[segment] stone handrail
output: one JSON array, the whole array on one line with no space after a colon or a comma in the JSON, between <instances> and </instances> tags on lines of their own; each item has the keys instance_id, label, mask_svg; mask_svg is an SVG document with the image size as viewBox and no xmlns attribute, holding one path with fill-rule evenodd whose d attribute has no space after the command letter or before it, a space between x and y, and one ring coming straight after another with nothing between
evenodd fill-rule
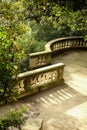
<instances>
[{"instance_id":1,"label":"stone handrail","mask_svg":"<svg viewBox=\"0 0 87 130\"><path fill-rule=\"evenodd\" d=\"M74 48L78 49L82 49L85 48L83 49L87 48L86 46L86 42L84 40L83 36L76 36L74 37L68 37L56 39L49 42L45 45L45 51L36 53L33 53L29 54L29 65L30 69L38 68L41 67L46 66L51 64L51 55L54 53L59 52L63 50L70 49L76 49Z\"/></svg>"},{"instance_id":2,"label":"stone handrail","mask_svg":"<svg viewBox=\"0 0 87 130\"><path fill-rule=\"evenodd\" d=\"M21 94L22 97L28 94L29 95L36 93L40 91L42 91L49 88L54 87L61 83L63 83L64 79L63 81L63 78L64 64L62 63L58 63L60 64L55 64L50 66L44 67L30 71L24 72L25 73L20 73L18 76L18 83L17 88L19 92L20 90Z\"/></svg>"}]
</instances>

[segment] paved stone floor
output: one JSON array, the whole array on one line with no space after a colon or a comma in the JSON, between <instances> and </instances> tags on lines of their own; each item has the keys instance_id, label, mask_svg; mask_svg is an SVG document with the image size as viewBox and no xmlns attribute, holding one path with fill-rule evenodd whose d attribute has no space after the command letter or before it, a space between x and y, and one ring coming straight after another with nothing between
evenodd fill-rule
<instances>
[{"instance_id":1,"label":"paved stone floor","mask_svg":"<svg viewBox=\"0 0 87 130\"><path fill-rule=\"evenodd\" d=\"M4 105L0 107L0 117L4 117L3 116L6 112L15 108L19 108L23 105L27 105L29 109L27 116L31 118L39 118L43 119L43 130L87 130L87 52L85 51L67 51L69 52L65 52L60 55L55 55L57 56L53 58L52 62L53 64L56 63L61 62L65 63L66 67L65 66L64 76L65 82L64 84L37 94L33 96L28 97L21 99L17 102Z\"/></svg>"},{"instance_id":2,"label":"paved stone floor","mask_svg":"<svg viewBox=\"0 0 87 130\"><path fill-rule=\"evenodd\" d=\"M51 62L54 63L61 62L65 63L66 67L65 68L64 78L66 83L71 87L84 95L87 96L87 53L86 51L82 51L78 50L79 51L69 51L64 53L59 56L54 57L53 61Z\"/></svg>"}]
</instances>

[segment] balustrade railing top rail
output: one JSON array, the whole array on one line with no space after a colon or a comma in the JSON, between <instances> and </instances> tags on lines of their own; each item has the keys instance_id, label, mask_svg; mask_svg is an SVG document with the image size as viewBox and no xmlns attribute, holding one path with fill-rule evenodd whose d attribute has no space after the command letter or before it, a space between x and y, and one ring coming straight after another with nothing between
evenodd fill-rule
<instances>
[{"instance_id":1,"label":"balustrade railing top rail","mask_svg":"<svg viewBox=\"0 0 87 130\"><path fill-rule=\"evenodd\" d=\"M58 38L58 39L56 39L49 42L45 45L45 49L46 51L52 51L52 52L57 50L57 51L61 49L62 50L62 49L66 49L66 48L73 48L73 47L84 47L80 45L83 45L83 42L84 42L84 37L83 36L65 37L65 38ZM85 43L84 43L85 46ZM82 42L80 43L80 42ZM80 44L79 43L80 43ZM81 44L82 43L82 44ZM78 45L78 46L77 46Z\"/></svg>"}]
</instances>

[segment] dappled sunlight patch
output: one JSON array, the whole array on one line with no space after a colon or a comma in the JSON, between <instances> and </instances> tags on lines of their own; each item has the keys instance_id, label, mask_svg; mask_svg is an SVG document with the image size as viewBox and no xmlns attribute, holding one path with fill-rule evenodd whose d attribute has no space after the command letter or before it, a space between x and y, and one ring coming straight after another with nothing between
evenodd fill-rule
<instances>
[{"instance_id":1,"label":"dappled sunlight patch","mask_svg":"<svg viewBox=\"0 0 87 130\"><path fill-rule=\"evenodd\" d=\"M64 113L71 116L72 116L79 119L83 119L87 120L87 102L85 102L81 104L76 106L69 110Z\"/></svg>"},{"instance_id":2,"label":"dappled sunlight patch","mask_svg":"<svg viewBox=\"0 0 87 130\"><path fill-rule=\"evenodd\" d=\"M67 84L74 89L84 95L87 96L87 75L80 73L74 73L70 75L72 79L72 80L67 81Z\"/></svg>"}]
</instances>

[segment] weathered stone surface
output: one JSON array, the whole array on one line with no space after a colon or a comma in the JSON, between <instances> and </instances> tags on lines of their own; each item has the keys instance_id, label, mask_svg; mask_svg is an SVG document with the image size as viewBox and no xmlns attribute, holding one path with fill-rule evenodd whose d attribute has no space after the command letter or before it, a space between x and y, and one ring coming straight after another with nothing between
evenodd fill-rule
<instances>
[{"instance_id":1,"label":"weathered stone surface","mask_svg":"<svg viewBox=\"0 0 87 130\"><path fill-rule=\"evenodd\" d=\"M42 127L43 123L42 119L37 119L39 118L33 119L34 118L30 119L27 120L25 125L23 127L22 125L22 130L42 130Z\"/></svg>"},{"instance_id":2,"label":"weathered stone surface","mask_svg":"<svg viewBox=\"0 0 87 130\"><path fill-rule=\"evenodd\" d=\"M8 128L10 129L8 130L20 130L17 128L12 126Z\"/></svg>"}]
</instances>

